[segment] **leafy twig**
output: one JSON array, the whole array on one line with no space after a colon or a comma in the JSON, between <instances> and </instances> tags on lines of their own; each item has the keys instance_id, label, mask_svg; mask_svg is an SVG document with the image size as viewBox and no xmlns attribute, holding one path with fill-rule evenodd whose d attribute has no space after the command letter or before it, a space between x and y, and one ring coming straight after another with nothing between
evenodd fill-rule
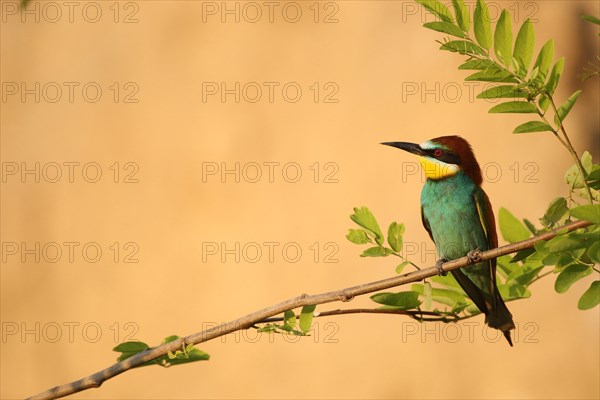
<instances>
[{"instance_id":1,"label":"leafy twig","mask_svg":"<svg viewBox=\"0 0 600 400\"><path fill-rule=\"evenodd\" d=\"M528 19L523 23L513 44L512 27L509 9L503 9L493 33L487 5L484 0L477 0L472 18L463 0L453 0L454 16L448 7L437 0L415 0L431 13L440 19L440 21L424 23L424 27L450 35L442 43L441 49L462 54L469 58L459 69L479 70L465 79L507 85L494 87L481 93L478 98L513 98L512 100L492 107L489 112L496 113L537 113L543 121L530 121L517 127L513 133L522 133L551 131L573 158L581 175L589 204L593 204L593 198L590 186L586 179L587 174L577 153L566 132L563 122L582 91L577 91L561 106L557 107L553 97L564 66L564 58L559 59L548 74L554 53L554 42L550 40L542 48L531 70L530 68L534 50L535 37L532 22ZM546 111L551 104L554 114L556 129L545 115ZM583 20L598 24L598 18L584 15ZM473 33L471 34L471 19L473 23Z\"/></svg>"},{"instance_id":2,"label":"leafy twig","mask_svg":"<svg viewBox=\"0 0 600 400\"><path fill-rule=\"evenodd\" d=\"M190 344L196 344L208 341L242 329L246 329L271 317L292 309L305 306L322 304L339 301L346 302L358 296L419 281L438 274L436 266L381 280L334 291L313 295L303 294L215 327L195 333L154 348L148 349L98 372L85 377L74 382L58 386L30 397L31 400L38 399L55 399L85 390L98 387L108 380L135 367L180 349ZM578 221L522 241L486 251L481 253L481 262L519 251L531 248L538 242L550 239L561 234L589 226L593 223L586 221ZM467 256L459 259L447 262L442 265L443 270L448 271L465 267L471 264Z\"/></svg>"}]
</instances>

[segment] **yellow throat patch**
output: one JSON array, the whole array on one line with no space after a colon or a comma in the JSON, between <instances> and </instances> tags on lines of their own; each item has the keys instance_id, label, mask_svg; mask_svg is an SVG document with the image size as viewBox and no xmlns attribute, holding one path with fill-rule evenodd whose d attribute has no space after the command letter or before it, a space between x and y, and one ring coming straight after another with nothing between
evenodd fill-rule
<instances>
[{"instance_id":1,"label":"yellow throat patch","mask_svg":"<svg viewBox=\"0 0 600 400\"><path fill-rule=\"evenodd\" d=\"M434 180L439 180L451 176L455 175L460 169L457 165L451 164L447 164L432 158L428 157L424 157L420 156L422 157L418 157L420 163L427 178Z\"/></svg>"}]
</instances>

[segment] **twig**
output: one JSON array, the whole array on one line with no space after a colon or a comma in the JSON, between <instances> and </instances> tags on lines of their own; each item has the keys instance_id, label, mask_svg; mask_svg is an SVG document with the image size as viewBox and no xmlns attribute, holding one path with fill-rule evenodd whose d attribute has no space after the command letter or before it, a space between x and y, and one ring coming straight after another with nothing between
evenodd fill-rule
<instances>
[{"instance_id":1,"label":"twig","mask_svg":"<svg viewBox=\"0 0 600 400\"><path fill-rule=\"evenodd\" d=\"M532 280L531 281L529 284L530 285L546 276L551 274L554 272L552 271L547 271L546 273L540 274Z\"/></svg>"},{"instance_id":2,"label":"twig","mask_svg":"<svg viewBox=\"0 0 600 400\"><path fill-rule=\"evenodd\" d=\"M58 386L30 397L31 400L46 399L55 399L85 390L99 387L103 382L144 363L180 349L188 344L202 343L233 332L251 327L255 324L288 310L304 306L322 304L339 301L346 302L358 296L418 281L439 274L436 266L393 277L334 291L313 295L304 294L217 326L142 352L98 372L71 383ZM560 234L589 226L592 222L584 221L578 221L562 227L519 242L482 252L480 262L534 247L535 243L544 240L548 240ZM472 262L466 257L446 262L441 266L445 272L468 266Z\"/></svg>"},{"instance_id":3,"label":"twig","mask_svg":"<svg viewBox=\"0 0 600 400\"><path fill-rule=\"evenodd\" d=\"M593 198L590 187L587 181L587 174L583 166L580 158L574 148L568 136L563 124L562 120L559 116L558 110L553 100L552 96L548 96L554 112L558 118L559 124L559 128L563 135L566 142L565 146L572 156L575 161L581 175L582 179L586 192L588 198L589 204L593 204Z\"/></svg>"},{"instance_id":4,"label":"twig","mask_svg":"<svg viewBox=\"0 0 600 400\"><path fill-rule=\"evenodd\" d=\"M371 314L396 314L419 318L418 316L426 315L433 316L439 316L441 312L411 310L389 309L356 308L358 309L340 309L327 311L317 312L314 313L314 317L323 317L340 315L368 313ZM256 323L261 323L284 322L284 317L270 317ZM446 313L454 317L455 313Z\"/></svg>"},{"instance_id":5,"label":"twig","mask_svg":"<svg viewBox=\"0 0 600 400\"><path fill-rule=\"evenodd\" d=\"M480 315L480 311L475 313L463 316L459 316L458 313L453 312L431 311L410 310L392 309L380 309L361 308L357 309L341 309L319 312L314 314L314 317L324 317L340 315L357 314L389 314L404 315L414 319L420 322L430 321L445 322L454 322ZM284 317L271 317L257 323L280 322L284 320ZM422 317L424 316L431 316L429 317Z\"/></svg>"}]
</instances>

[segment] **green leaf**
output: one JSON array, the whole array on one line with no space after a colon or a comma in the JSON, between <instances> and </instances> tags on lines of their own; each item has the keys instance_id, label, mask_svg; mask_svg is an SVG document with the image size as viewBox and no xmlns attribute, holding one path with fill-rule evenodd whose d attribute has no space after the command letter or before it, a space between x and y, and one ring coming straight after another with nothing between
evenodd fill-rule
<instances>
[{"instance_id":1,"label":"green leaf","mask_svg":"<svg viewBox=\"0 0 600 400\"><path fill-rule=\"evenodd\" d=\"M514 48L513 57L518 61L518 65L522 67L519 72L519 76L524 77L529 69L533 54L535 42L535 36L533 26L529 18L523 24L518 33L517 36Z\"/></svg>"},{"instance_id":2,"label":"green leaf","mask_svg":"<svg viewBox=\"0 0 600 400\"><path fill-rule=\"evenodd\" d=\"M511 212L504 208L500 208L499 215L499 224L501 233L503 237L507 242L512 243L518 242L526 239L530 237L531 235L527 229Z\"/></svg>"},{"instance_id":3,"label":"green leaf","mask_svg":"<svg viewBox=\"0 0 600 400\"><path fill-rule=\"evenodd\" d=\"M513 42L510 12L506 9L504 9L501 14L496 26L494 37L494 48L496 56L509 68L512 64L512 40Z\"/></svg>"},{"instance_id":4,"label":"green leaf","mask_svg":"<svg viewBox=\"0 0 600 400\"><path fill-rule=\"evenodd\" d=\"M290 326L290 327L294 327L296 324L296 318L295 314L293 310L288 310L284 312L284 324Z\"/></svg>"},{"instance_id":5,"label":"green leaf","mask_svg":"<svg viewBox=\"0 0 600 400\"><path fill-rule=\"evenodd\" d=\"M572 284L581 279L591 274L592 272L592 267L587 265L577 264L568 267L561 272L558 276L555 283L555 288L556 292L560 293L564 293L570 288Z\"/></svg>"},{"instance_id":6,"label":"green leaf","mask_svg":"<svg viewBox=\"0 0 600 400\"><path fill-rule=\"evenodd\" d=\"M596 164L592 165L592 168L588 175L588 180L591 181L595 181L600 180L600 165Z\"/></svg>"},{"instance_id":7,"label":"green leaf","mask_svg":"<svg viewBox=\"0 0 600 400\"><path fill-rule=\"evenodd\" d=\"M550 101L548 96L544 94L541 94L538 101L539 107L543 110L544 114L547 110L550 104Z\"/></svg>"},{"instance_id":8,"label":"green leaf","mask_svg":"<svg viewBox=\"0 0 600 400\"><path fill-rule=\"evenodd\" d=\"M374 216L367 207L363 207L359 208L354 208L354 213L350 217L354 222L371 232L375 235L375 239L378 244L382 245L384 240L379 226Z\"/></svg>"},{"instance_id":9,"label":"green leaf","mask_svg":"<svg viewBox=\"0 0 600 400\"><path fill-rule=\"evenodd\" d=\"M554 40L550 39L545 44L540 51L536 60L534 64L534 69L538 68L538 74L536 80L544 82L548 73L549 68L552 62L554 55Z\"/></svg>"},{"instance_id":10,"label":"green leaf","mask_svg":"<svg viewBox=\"0 0 600 400\"><path fill-rule=\"evenodd\" d=\"M257 331L261 333L266 333L277 332L277 325L273 324L266 324L266 325L258 329Z\"/></svg>"},{"instance_id":11,"label":"green leaf","mask_svg":"<svg viewBox=\"0 0 600 400\"><path fill-rule=\"evenodd\" d=\"M299 325L302 332L305 333L309 331L311 327L315 308L316 308L316 305L312 305L308 306L305 306L302 308L299 320Z\"/></svg>"},{"instance_id":12,"label":"green leaf","mask_svg":"<svg viewBox=\"0 0 600 400\"><path fill-rule=\"evenodd\" d=\"M510 72L504 70L496 69L489 69L473 73L464 79L467 81L474 81L493 82L514 83L518 82Z\"/></svg>"},{"instance_id":13,"label":"green leaf","mask_svg":"<svg viewBox=\"0 0 600 400\"><path fill-rule=\"evenodd\" d=\"M421 302L418 298L419 293L412 291L403 291L405 292L392 293L388 292L378 293L370 297L373 301L377 303L402 309L411 309L420 306Z\"/></svg>"},{"instance_id":14,"label":"green leaf","mask_svg":"<svg viewBox=\"0 0 600 400\"><path fill-rule=\"evenodd\" d=\"M577 262L574 258L571 252L565 252L563 253L559 253L559 257L556 261L554 271L556 273L561 272L565 268Z\"/></svg>"},{"instance_id":15,"label":"green leaf","mask_svg":"<svg viewBox=\"0 0 600 400\"><path fill-rule=\"evenodd\" d=\"M546 266L549 266L556 265L560 258L561 253L550 253L549 255L545 256L542 260L542 264Z\"/></svg>"},{"instance_id":16,"label":"green leaf","mask_svg":"<svg viewBox=\"0 0 600 400\"><path fill-rule=\"evenodd\" d=\"M485 60L471 59L473 60L469 60L462 64L457 68L460 70L484 70L492 68L498 69L496 64L492 61L483 59Z\"/></svg>"},{"instance_id":17,"label":"green leaf","mask_svg":"<svg viewBox=\"0 0 600 400\"><path fill-rule=\"evenodd\" d=\"M586 253L590 260L596 263L600 263L600 242L594 242L588 249Z\"/></svg>"},{"instance_id":18,"label":"green leaf","mask_svg":"<svg viewBox=\"0 0 600 400\"><path fill-rule=\"evenodd\" d=\"M180 338L178 335L172 335L165 337L162 342L162 344L164 344L172 342Z\"/></svg>"},{"instance_id":19,"label":"green leaf","mask_svg":"<svg viewBox=\"0 0 600 400\"><path fill-rule=\"evenodd\" d=\"M545 86L548 93L552 96L554 93L559 81L562 74L564 68L564 64L565 60L562 56L554 65L552 69L547 82Z\"/></svg>"},{"instance_id":20,"label":"green leaf","mask_svg":"<svg viewBox=\"0 0 600 400\"><path fill-rule=\"evenodd\" d=\"M568 212L568 208L566 198L560 197L553 200L550 204L544 216L539 221L546 227L551 228Z\"/></svg>"},{"instance_id":21,"label":"green leaf","mask_svg":"<svg viewBox=\"0 0 600 400\"><path fill-rule=\"evenodd\" d=\"M545 131L553 131L552 127L545 123L541 121L529 121L518 126L514 129L513 133L517 134L522 133L540 132Z\"/></svg>"},{"instance_id":22,"label":"green leaf","mask_svg":"<svg viewBox=\"0 0 600 400\"><path fill-rule=\"evenodd\" d=\"M577 164L574 164L566 171L565 176L565 181L570 185L575 188L584 188L584 180L580 172ZM588 175L592 170L592 158L589 152L585 151L581 157L581 162L584 168L584 170Z\"/></svg>"},{"instance_id":23,"label":"green leaf","mask_svg":"<svg viewBox=\"0 0 600 400\"><path fill-rule=\"evenodd\" d=\"M430 283L429 282L425 282L423 286L424 306L427 310L431 309L432 295L432 287Z\"/></svg>"},{"instance_id":24,"label":"green leaf","mask_svg":"<svg viewBox=\"0 0 600 400\"><path fill-rule=\"evenodd\" d=\"M521 285L527 286L529 284L534 280L545 266L538 266L540 267L533 268L527 271L522 273L518 276L514 277L514 281Z\"/></svg>"},{"instance_id":25,"label":"green leaf","mask_svg":"<svg viewBox=\"0 0 600 400\"><path fill-rule=\"evenodd\" d=\"M439 49L453 52L457 52L464 55L484 55L485 51L480 47L472 42L461 40L456 40L450 41L443 43Z\"/></svg>"},{"instance_id":26,"label":"green leaf","mask_svg":"<svg viewBox=\"0 0 600 400\"><path fill-rule=\"evenodd\" d=\"M175 359L169 360L167 365L163 365L163 360L166 361L166 357L161 357L155 360L153 360L147 365L156 364L166 366L171 365L175 365L206 360L210 359L210 355L196 348L194 348L186 354L182 354L182 352L178 351L179 353L177 354Z\"/></svg>"},{"instance_id":27,"label":"green leaf","mask_svg":"<svg viewBox=\"0 0 600 400\"><path fill-rule=\"evenodd\" d=\"M453 307L458 304L463 304L466 302L466 298L464 294L455 290L449 289L431 288L431 297L434 301ZM426 297L427 295L426 291L427 287L419 284L415 284L410 288L414 291Z\"/></svg>"},{"instance_id":28,"label":"green leaf","mask_svg":"<svg viewBox=\"0 0 600 400\"><path fill-rule=\"evenodd\" d=\"M395 252L401 252L402 248L403 239L403 235L405 230L404 224L399 224L396 222L392 222L388 229L388 237L387 239L390 246Z\"/></svg>"},{"instance_id":29,"label":"green leaf","mask_svg":"<svg viewBox=\"0 0 600 400\"><path fill-rule=\"evenodd\" d=\"M499 284L498 287L501 297L506 301L521 299L531 297L531 292L524 286L514 282L511 284Z\"/></svg>"},{"instance_id":30,"label":"green leaf","mask_svg":"<svg viewBox=\"0 0 600 400\"><path fill-rule=\"evenodd\" d=\"M565 121L564 120L574 105L578 98L582 92L581 90L578 90L575 92L559 107L555 116L555 123L559 126L561 125L561 121Z\"/></svg>"},{"instance_id":31,"label":"green leaf","mask_svg":"<svg viewBox=\"0 0 600 400\"><path fill-rule=\"evenodd\" d=\"M546 240L541 240L533 245L535 249L537 254L543 256L547 254L548 254L548 250L546 248L548 241Z\"/></svg>"},{"instance_id":32,"label":"green leaf","mask_svg":"<svg viewBox=\"0 0 600 400\"><path fill-rule=\"evenodd\" d=\"M535 105L529 102L523 101L510 101L512 102L507 102L499 104L493 107L489 111L489 113L537 113L537 109Z\"/></svg>"},{"instance_id":33,"label":"green leaf","mask_svg":"<svg viewBox=\"0 0 600 400\"><path fill-rule=\"evenodd\" d=\"M510 262L515 263L526 259L531 255L535 253L535 249L527 249L517 252Z\"/></svg>"},{"instance_id":34,"label":"green leaf","mask_svg":"<svg viewBox=\"0 0 600 400\"><path fill-rule=\"evenodd\" d=\"M448 8L437 0L416 0L416 2L422 5L422 6L433 14L439 17L443 21L450 22L454 22L453 18Z\"/></svg>"},{"instance_id":35,"label":"green leaf","mask_svg":"<svg viewBox=\"0 0 600 400\"><path fill-rule=\"evenodd\" d=\"M463 304L467 302L466 296L453 290L437 288L432 288L432 299L440 303L448 305L452 307L457 306L455 305Z\"/></svg>"},{"instance_id":36,"label":"green leaf","mask_svg":"<svg viewBox=\"0 0 600 400\"><path fill-rule=\"evenodd\" d=\"M581 259L584 255L586 250L584 249L577 249L572 251L571 252L571 253L574 259L577 260ZM596 240L593 241L598 241L599 238L596 236ZM588 245L591 245L589 242ZM597 235L597 233L595 234Z\"/></svg>"},{"instance_id":37,"label":"green leaf","mask_svg":"<svg viewBox=\"0 0 600 400\"><path fill-rule=\"evenodd\" d=\"M408 265L411 263L408 261L404 261L397 266L395 270L397 274L401 274L403 269Z\"/></svg>"},{"instance_id":38,"label":"green leaf","mask_svg":"<svg viewBox=\"0 0 600 400\"><path fill-rule=\"evenodd\" d=\"M540 266L537 264L531 264L536 266L534 267L533 267L527 264L523 264L523 265L519 267L513 268L512 272L507 276L506 281L505 283L510 284L515 284L516 281L517 283L517 279L537 268L543 268L544 266ZM519 282L518 284L523 285L521 284L524 284Z\"/></svg>"},{"instance_id":39,"label":"green leaf","mask_svg":"<svg viewBox=\"0 0 600 400\"><path fill-rule=\"evenodd\" d=\"M455 11L456 19L458 25L463 31L468 32L470 28L470 17L468 9L466 8L463 0L452 0L453 6Z\"/></svg>"},{"instance_id":40,"label":"green leaf","mask_svg":"<svg viewBox=\"0 0 600 400\"><path fill-rule=\"evenodd\" d=\"M596 224L600 224L600 204L595 204L591 205L585 205L574 208L570 210L570 215L578 219L592 222Z\"/></svg>"},{"instance_id":41,"label":"green leaf","mask_svg":"<svg viewBox=\"0 0 600 400\"><path fill-rule=\"evenodd\" d=\"M486 4L484 0L477 0L474 12L473 22L474 26L474 31L477 42L485 49L490 49L492 44L491 21L488 9Z\"/></svg>"},{"instance_id":42,"label":"green leaf","mask_svg":"<svg viewBox=\"0 0 600 400\"><path fill-rule=\"evenodd\" d=\"M293 327L289 325L285 324L287 325L276 325L276 330L275 332L280 333L282 333L278 331L282 330L282 331L290 333L294 331Z\"/></svg>"},{"instance_id":43,"label":"green leaf","mask_svg":"<svg viewBox=\"0 0 600 400\"><path fill-rule=\"evenodd\" d=\"M459 293L464 294L463 290L455 279L451 274L446 274L448 275L439 275L433 276L430 278L432 282L438 283L447 287L451 288Z\"/></svg>"},{"instance_id":44,"label":"green leaf","mask_svg":"<svg viewBox=\"0 0 600 400\"><path fill-rule=\"evenodd\" d=\"M363 251L363 253L359 256L362 257L386 257L393 253L388 249L383 247L377 246L375 247L371 247Z\"/></svg>"},{"instance_id":45,"label":"green leaf","mask_svg":"<svg viewBox=\"0 0 600 400\"><path fill-rule=\"evenodd\" d=\"M600 302L600 281L594 281L588 289L584 293L580 299L578 303L578 309L582 310L586 310L591 309L597 306Z\"/></svg>"},{"instance_id":46,"label":"green leaf","mask_svg":"<svg viewBox=\"0 0 600 400\"><path fill-rule=\"evenodd\" d=\"M467 37L465 33L457 26L452 23L444 21L437 22L429 22L422 25L426 28L458 37L463 38Z\"/></svg>"},{"instance_id":47,"label":"green leaf","mask_svg":"<svg viewBox=\"0 0 600 400\"><path fill-rule=\"evenodd\" d=\"M587 245L583 238L572 235L566 235L554 237L554 238L549 240L546 247L549 252L563 252L586 247Z\"/></svg>"},{"instance_id":48,"label":"green leaf","mask_svg":"<svg viewBox=\"0 0 600 400\"><path fill-rule=\"evenodd\" d=\"M527 93L521 90L515 85L502 85L500 86L496 86L483 91L476 97L482 99L505 98L511 98L515 99L520 98L527 98Z\"/></svg>"},{"instance_id":49,"label":"green leaf","mask_svg":"<svg viewBox=\"0 0 600 400\"><path fill-rule=\"evenodd\" d=\"M531 80L535 80L538 77L539 73L539 69L538 67L534 67L531 72L530 75L529 79Z\"/></svg>"},{"instance_id":50,"label":"green leaf","mask_svg":"<svg viewBox=\"0 0 600 400\"><path fill-rule=\"evenodd\" d=\"M528 219L524 219L523 221L526 226L531 233L535 235L536 233L537 235L537 231L535 227Z\"/></svg>"},{"instance_id":51,"label":"green leaf","mask_svg":"<svg viewBox=\"0 0 600 400\"><path fill-rule=\"evenodd\" d=\"M520 267L520 265L511 262L511 257L507 255L497 257L497 272L501 277L505 279L516 267Z\"/></svg>"},{"instance_id":52,"label":"green leaf","mask_svg":"<svg viewBox=\"0 0 600 400\"><path fill-rule=\"evenodd\" d=\"M466 303L462 304L458 304L454 307L451 309L451 313L457 314L461 312L467 308L473 306L473 303Z\"/></svg>"},{"instance_id":53,"label":"green leaf","mask_svg":"<svg viewBox=\"0 0 600 400\"><path fill-rule=\"evenodd\" d=\"M597 17L590 15L582 15L581 18L582 20L590 22L597 25L600 25L600 19L597 18Z\"/></svg>"},{"instance_id":54,"label":"green leaf","mask_svg":"<svg viewBox=\"0 0 600 400\"><path fill-rule=\"evenodd\" d=\"M145 350L150 348L146 343L138 341L130 341L128 342L121 343L112 349L114 350L112 351L126 353L124 352L133 353L138 353Z\"/></svg>"},{"instance_id":55,"label":"green leaf","mask_svg":"<svg viewBox=\"0 0 600 400\"><path fill-rule=\"evenodd\" d=\"M194 348L192 344L188 344L185 349L185 351L179 350L176 351L147 362L138 366L139 367L153 365L169 366L169 365L185 363L209 359L209 355L203 352L198 349ZM119 344L113 350L123 353L117 358L118 361L122 361L135 355L136 354L149 348L149 346L142 342L127 342ZM163 344L171 342L180 338L178 335L173 335L165 338L162 343Z\"/></svg>"},{"instance_id":56,"label":"green leaf","mask_svg":"<svg viewBox=\"0 0 600 400\"><path fill-rule=\"evenodd\" d=\"M369 242L370 241L365 230L361 229L349 229L349 231L346 237L350 242L357 244L364 244Z\"/></svg>"}]
</instances>

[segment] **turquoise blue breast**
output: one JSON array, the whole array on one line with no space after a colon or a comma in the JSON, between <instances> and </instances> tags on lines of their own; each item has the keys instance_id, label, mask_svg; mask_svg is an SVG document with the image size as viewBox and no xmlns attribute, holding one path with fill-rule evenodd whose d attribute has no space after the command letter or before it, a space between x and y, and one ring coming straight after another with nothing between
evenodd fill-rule
<instances>
[{"instance_id":1,"label":"turquoise blue breast","mask_svg":"<svg viewBox=\"0 0 600 400\"><path fill-rule=\"evenodd\" d=\"M463 257L470 251L475 249L488 250L486 237L480 221L473 194L475 190L482 190L462 171L453 176L439 181L427 180L422 190L421 201L424 216L428 220L437 251L439 257L449 260Z\"/></svg>"}]
</instances>

